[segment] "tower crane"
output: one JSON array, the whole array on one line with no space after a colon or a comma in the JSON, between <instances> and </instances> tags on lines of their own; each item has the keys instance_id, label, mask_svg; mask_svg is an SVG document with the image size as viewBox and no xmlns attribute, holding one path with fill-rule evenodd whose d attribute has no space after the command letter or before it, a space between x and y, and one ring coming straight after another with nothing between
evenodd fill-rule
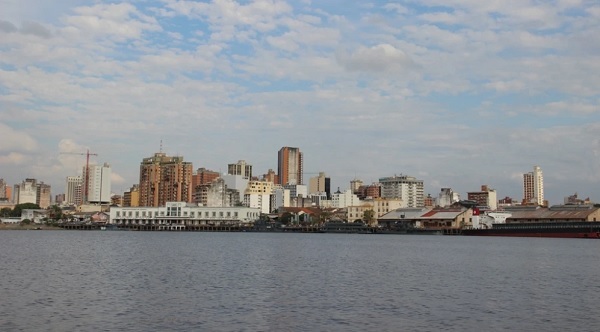
<instances>
[{"instance_id":1,"label":"tower crane","mask_svg":"<svg viewBox=\"0 0 600 332\"><path fill-rule=\"evenodd\" d=\"M89 180L89 162L90 156L98 156L98 154L94 153L90 153L89 149L87 149L86 153L70 152L61 152L60 154L81 155L85 155L86 157L85 175L84 190L84 197L83 201L84 203L88 203L88 198L89 198L88 194Z\"/></svg>"}]
</instances>

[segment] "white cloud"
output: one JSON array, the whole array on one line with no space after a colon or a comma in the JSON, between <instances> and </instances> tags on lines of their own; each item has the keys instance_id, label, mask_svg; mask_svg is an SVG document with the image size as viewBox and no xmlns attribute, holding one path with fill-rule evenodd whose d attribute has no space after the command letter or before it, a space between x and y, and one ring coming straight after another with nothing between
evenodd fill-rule
<instances>
[{"instance_id":1,"label":"white cloud","mask_svg":"<svg viewBox=\"0 0 600 332\"><path fill-rule=\"evenodd\" d=\"M38 147L38 143L33 137L29 135L27 128L21 129L16 129L4 123L0 122L0 133L2 133L2 139L0 139L0 152L30 152L35 151Z\"/></svg>"},{"instance_id":2,"label":"white cloud","mask_svg":"<svg viewBox=\"0 0 600 332\"><path fill-rule=\"evenodd\" d=\"M353 71L380 72L389 71L405 70L414 68L416 65L412 59L403 51L388 44L380 44L368 48L361 46L357 50L350 54L342 53L338 55L338 61L347 69Z\"/></svg>"},{"instance_id":3,"label":"white cloud","mask_svg":"<svg viewBox=\"0 0 600 332\"><path fill-rule=\"evenodd\" d=\"M27 156L21 153L13 152L11 152L6 155L4 155L0 154L0 165L6 165L10 164L17 165L23 165L28 160Z\"/></svg>"},{"instance_id":4,"label":"white cloud","mask_svg":"<svg viewBox=\"0 0 600 332\"><path fill-rule=\"evenodd\" d=\"M155 18L142 14L132 4L126 3L118 4L99 4L87 7L79 7L73 10L76 14L65 18L65 22L72 28L76 29L80 34L97 38L101 38L105 37L116 41L121 42L131 39L139 39L144 31L157 31L162 30Z\"/></svg>"}]
</instances>

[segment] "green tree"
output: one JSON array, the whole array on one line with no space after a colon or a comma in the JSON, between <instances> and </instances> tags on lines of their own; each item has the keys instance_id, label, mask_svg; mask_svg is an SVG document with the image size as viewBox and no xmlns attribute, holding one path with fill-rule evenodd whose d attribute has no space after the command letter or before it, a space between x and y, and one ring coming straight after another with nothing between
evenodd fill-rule
<instances>
[{"instance_id":1,"label":"green tree","mask_svg":"<svg viewBox=\"0 0 600 332\"><path fill-rule=\"evenodd\" d=\"M282 215L279 219L282 224L286 225L290 222L292 218L292 214L290 212L286 212L282 214Z\"/></svg>"},{"instance_id":2,"label":"green tree","mask_svg":"<svg viewBox=\"0 0 600 332\"><path fill-rule=\"evenodd\" d=\"M24 225L28 225L32 222L31 221L30 219L25 219L21 221L21 224Z\"/></svg>"},{"instance_id":3,"label":"green tree","mask_svg":"<svg viewBox=\"0 0 600 332\"><path fill-rule=\"evenodd\" d=\"M370 225L371 224L374 222L375 218L374 219L375 213L373 210L365 210L363 214L363 221Z\"/></svg>"},{"instance_id":4,"label":"green tree","mask_svg":"<svg viewBox=\"0 0 600 332\"><path fill-rule=\"evenodd\" d=\"M57 205L52 205L48 210L48 218L50 222L57 222L63 219L64 217L64 215L62 209Z\"/></svg>"},{"instance_id":5,"label":"green tree","mask_svg":"<svg viewBox=\"0 0 600 332\"><path fill-rule=\"evenodd\" d=\"M12 212L12 209L8 208L2 208L0 211L0 216L5 217L10 217Z\"/></svg>"},{"instance_id":6,"label":"green tree","mask_svg":"<svg viewBox=\"0 0 600 332\"><path fill-rule=\"evenodd\" d=\"M20 217L22 213L22 210L29 209L40 209L39 205L38 205L34 203L25 203L21 204L16 204L11 213L12 218L13 217Z\"/></svg>"},{"instance_id":7,"label":"green tree","mask_svg":"<svg viewBox=\"0 0 600 332\"><path fill-rule=\"evenodd\" d=\"M325 211L321 210L318 216L318 220L321 224L326 222L330 219L332 215L330 211Z\"/></svg>"}]
</instances>

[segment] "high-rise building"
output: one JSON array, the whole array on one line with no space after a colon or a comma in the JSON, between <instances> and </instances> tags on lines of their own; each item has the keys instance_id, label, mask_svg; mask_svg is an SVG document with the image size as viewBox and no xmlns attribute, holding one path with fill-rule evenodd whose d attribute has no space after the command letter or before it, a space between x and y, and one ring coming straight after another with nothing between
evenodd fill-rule
<instances>
[{"instance_id":1,"label":"high-rise building","mask_svg":"<svg viewBox=\"0 0 600 332\"><path fill-rule=\"evenodd\" d=\"M7 185L4 179L2 178L0 178L0 200L7 200L7 193L6 191Z\"/></svg>"},{"instance_id":2,"label":"high-rise building","mask_svg":"<svg viewBox=\"0 0 600 332\"><path fill-rule=\"evenodd\" d=\"M36 179L27 179L20 184L14 185L14 204L23 204L28 203L37 204L37 183Z\"/></svg>"},{"instance_id":3,"label":"high-rise building","mask_svg":"<svg viewBox=\"0 0 600 332\"><path fill-rule=\"evenodd\" d=\"M424 207L424 184L423 180L419 180L411 176L402 175L398 176L395 175L392 177L379 178L379 182L381 185L381 198L401 198L406 207Z\"/></svg>"},{"instance_id":4,"label":"high-rise building","mask_svg":"<svg viewBox=\"0 0 600 332\"><path fill-rule=\"evenodd\" d=\"M486 185L481 185L481 191L475 192L467 192L467 199L473 201L477 202L477 206L487 206L493 211L497 210L498 203L497 200L497 194L495 190L490 188Z\"/></svg>"},{"instance_id":5,"label":"high-rise building","mask_svg":"<svg viewBox=\"0 0 600 332\"><path fill-rule=\"evenodd\" d=\"M43 209L48 209L46 208L50 207L51 201L51 186L42 182L41 182L36 185L36 203L39 207Z\"/></svg>"},{"instance_id":6,"label":"high-rise building","mask_svg":"<svg viewBox=\"0 0 600 332\"><path fill-rule=\"evenodd\" d=\"M540 206L545 205L544 196L543 174L541 168L538 166L534 166L533 171L523 174L523 198L524 202L529 203L534 203Z\"/></svg>"},{"instance_id":7,"label":"high-rise building","mask_svg":"<svg viewBox=\"0 0 600 332\"><path fill-rule=\"evenodd\" d=\"M86 167L83 168L83 179L88 179L87 190L88 190L86 203L99 204L110 204L111 188L111 169L109 163L105 163L102 165L89 165L89 176L86 176Z\"/></svg>"},{"instance_id":8,"label":"high-rise building","mask_svg":"<svg viewBox=\"0 0 600 332\"><path fill-rule=\"evenodd\" d=\"M192 175L193 167L191 162L185 162L182 156L171 157L161 152L155 153L153 157L144 158L140 165L140 178L139 182L140 198L140 206L151 207L165 206L166 202L192 202Z\"/></svg>"},{"instance_id":9,"label":"high-rise building","mask_svg":"<svg viewBox=\"0 0 600 332\"><path fill-rule=\"evenodd\" d=\"M192 187L194 191L196 187L200 185L208 184L212 183L212 181L220 177L220 173L216 171L212 171L205 168L198 168L195 174L192 175Z\"/></svg>"},{"instance_id":10,"label":"high-rise building","mask_svg":"<svg viewBox=\"0 0 600 332\"><path fill-rule=\"evenodd\" d=\"M129 189L129 191L124 192L123 197L123 206L128 207L138 207L140 204L140 200L139 185L135 184Z\"/></svg>"},{"instance_id":11,"label":"high-rise building","mask_svg":"<svg viewBox=\"0 0 600 332\"><path fill-rule=\"evenodd\" d=\"M311 177L309 180L309 194L326 193L327 199L331 199L331 182L330 178L326 176L324 172L319 172L319 176Z\"/></svg>"},{"instance_id":12,"label":"high-rise building","mask_svg":"<svg viewBox=\"0 0 600 332\"><path fill-rule=\"evenodd\" d=\"M247 164L245 160L239 160L237 163L233 164L228 164L228 174L233 175L240 175L244 177L246 177L250 179L252 178L252 165L248 164Z\"/></svg>"},{"instance_id":13,"label":"high-rise building","mask_svg":"<svg viewBox=\"0 0 600 332\"><path fill-rule=\"evenodd\" d=\"M278 184L285 185L303 185L303 155L299 148L293 147L282 147L278 153L278 174L279 180Z\"/></svg>"},{"instance_id":14,"label":"high-rise building","mask_svg":"<svg viewBox=\"0 0 600 332\"><path fill-rule=\"evenodd\" d=\"M62 194L57 194L55 197L55 201L56 205L63 205L63 204L65 201L65 195L64 193Z\"/></svg>"},{"instance_id":15,"label":"high-rise building","mask_svg":"<svg viewBox=\"0 0 600 332\"><path fill-rule=\"evenodd\" d=\"M66 179L66 187L65 200L64 204L69 205L75 205L80 206L83 202L83 180L82 176L68 176Z\"/></svg>"}]
</instances>

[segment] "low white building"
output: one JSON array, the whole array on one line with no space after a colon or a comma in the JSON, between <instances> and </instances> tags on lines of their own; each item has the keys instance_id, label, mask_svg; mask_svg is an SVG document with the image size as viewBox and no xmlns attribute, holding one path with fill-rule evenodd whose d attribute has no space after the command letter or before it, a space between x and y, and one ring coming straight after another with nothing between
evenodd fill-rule
<instances>
[{"instance_id":1,"label":"low white building","mask_svg":"<svg viewBox=\"0 0 600 332\"><path fill-rule=\"evenodd\" d=\"M109 223L119 225L232 225L249 224L254 222L259 219L261 212L259 208L239 207L205 207L183 202L167 202L164 207L111 207L110 212L110 219Z\"/></svg>"},{"instance_id":2,"label":"low white building","mask_svg":"<svg viewBox=\"0 0 600 332\"><path fill-rule=\"evenodd\" d=\"M44 218L48 217L47 216L47 210L43 209L23 209L21 212L21 221L28 219L29 220L35 223L39 224L44 223Z\"/></svg>"}]
</instances>

